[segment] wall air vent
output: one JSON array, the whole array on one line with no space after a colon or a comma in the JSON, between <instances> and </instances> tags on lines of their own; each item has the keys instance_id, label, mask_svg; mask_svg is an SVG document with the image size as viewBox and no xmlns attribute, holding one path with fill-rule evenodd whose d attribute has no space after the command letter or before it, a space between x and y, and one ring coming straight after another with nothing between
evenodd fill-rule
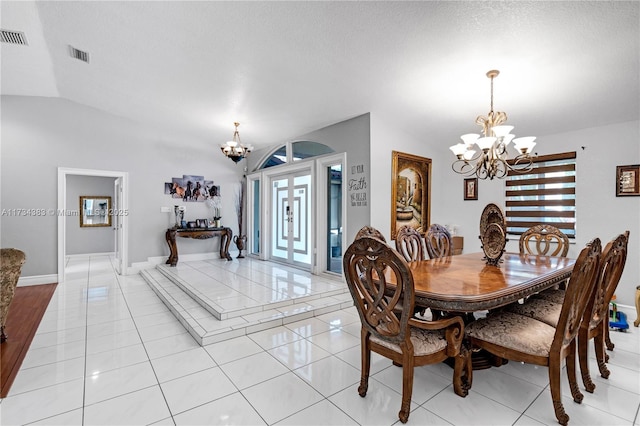
<instances>
[{"instance_id":1,"label":"wall air vent","mask_svg":"<svg viewBox=\"0 0 640 426\"><path fill-rule=\"evenodd\" d=\"M0 29L1 42L4 43L20 45L29 45L23 32L6 30L4 29Z\"/></svg>"},{"instance_id":2,"label":"wall air vent","mask_svg":"<svg viewBox=\"0 0 640 426\"><path fill-rule=\"evenodd\" d=\"M89 53L78 49L73 47L69 45L70 55L74 58L80 60L84 62L89 63Z\"/></svg>"}]
</instances>

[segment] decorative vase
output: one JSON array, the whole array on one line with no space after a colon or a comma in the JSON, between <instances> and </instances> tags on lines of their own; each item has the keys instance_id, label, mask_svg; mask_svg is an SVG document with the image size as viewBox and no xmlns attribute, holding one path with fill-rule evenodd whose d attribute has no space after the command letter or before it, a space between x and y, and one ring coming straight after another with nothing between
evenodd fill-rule
<instances>
[{"instance_id":1,"label":"decorative vase","mask_svg":"<svg viewBox=\"0 0 640 426\"><path fill-rule=\"evenodd\" d=\"M174 206L175 220L175 228L179 228L180 226L180 221L179 216L180 218L180 213L179 206L177 205Z\"/></svg>"},{"instance_id":2,"label":"decorative vase","mask_svg":"<svg viewBox=\"0 0 640 426\"><path fill-rule=\"evenodd\" d=\"M237 247L239 251L237 258L244 258L241 251L245 249L245 244L248 236L244 235L240 236L236 235L237 236L234 236L233 240Z\"/></svg>"}]
</instances>

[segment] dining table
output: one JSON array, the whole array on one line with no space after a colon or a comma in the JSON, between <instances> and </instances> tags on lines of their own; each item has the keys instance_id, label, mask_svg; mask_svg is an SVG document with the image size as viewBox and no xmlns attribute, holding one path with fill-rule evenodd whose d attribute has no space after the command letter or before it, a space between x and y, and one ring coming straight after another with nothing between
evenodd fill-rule
<instances>
[{"instance_id":1,"label":"dining table","mask_svg":"<svg viewBox=\"0 0 640 426\"><path fill-rule=\"evenodd\" d=\"M496 266L486 264L483 253L471 253L426 260L407 262L414 279L415 301L416 306L451 312L472 312L495 309L516 302L533 294L554 286L570 278L576 260L570 258L513 253L506 252Z\"/></svg>"},{"instance_id":2,"label":"dining table","mask_svg":"<svg viewBox=\"0 0 640 426\"><path fill-rule=\"evenodd\" d=\"M426 260L408 262L409 269L413 275L416 307L429 308L433 311L445 312L450 315L461 315L466 323L475 320L474 313L481 311L490 311L513 303L566 281L571 275L576 260L571 258L513 253L506 252L502 257L500 262L495 266L487 264L484 258L484 253L471 253ZM473 352L473 370L488 368L493 365L497 366L507 361L490 359L485 354ZM385 275L389 292L395 291L394 275L386 270Z\"/></svg>"}]
</instances>

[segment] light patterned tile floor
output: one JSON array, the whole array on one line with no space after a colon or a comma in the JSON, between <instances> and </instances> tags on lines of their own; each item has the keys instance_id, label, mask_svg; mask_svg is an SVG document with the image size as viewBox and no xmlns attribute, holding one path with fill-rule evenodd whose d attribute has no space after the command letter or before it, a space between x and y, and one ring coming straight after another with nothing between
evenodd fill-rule
<instances>
[{"instance_id":1,"label":"light patterned tile floor","mask_svg":"<svg viewBox=\"0 0 640 426\"><path fill-rule=\"evenodd\" d=\"M38 424L59 425L93 424L230 425L397 425L401 394L401 370L385 359L373 354L369 390L365 399L358 396L359 366L358 316L352 307L201 347L190 336L140 276L117 276L107 255L74 260L68 262L68 281L58 287L9 396L0 402L0 425ZM444 364L416 368L410 424L501 425L557 424L552 409L546 368L512 362L502 367L475 372L471 392L465 399L454 395L451 383L452 370ZM627 333L611 332L616 348L610 353L610 379L599 378L594 358L589 364L597 386L594 394L585 393L583 404L573 403L563 374L563 402L573 425L640 425L640 330L632 327ZM237 264L238 275L226 276L236 287L248 293L243 283L263 279L262 286L276 285L290 289L319 282L317 277L298 272L273 280L269 269L283 267L260 261L253 272ZM629 318L635 318L635 312L627 312Z\"/></svg>"}]
</instances>

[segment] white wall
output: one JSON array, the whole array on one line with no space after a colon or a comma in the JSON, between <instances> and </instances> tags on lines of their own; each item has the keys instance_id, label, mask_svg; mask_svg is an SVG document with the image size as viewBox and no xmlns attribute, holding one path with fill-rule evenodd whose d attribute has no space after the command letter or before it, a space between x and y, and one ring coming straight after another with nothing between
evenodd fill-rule
<instances>
[{"instance_id":1,"label":"white wall","mask_svg":"<svg viewBox=\"0 0 640 426\"><path fill-rule=\"evenodd\" d=\"M148 257L168 255L169 251L164 236L164 231L175 222L173 213L160 213L160 206L187 205L186 220L213 216L211 210L203 203L184 202L175 200L164 194L164 183L184 174L201 175L221 186L223 201L223 223L237 233L237 221L235 212L233 190L242 177L242 168L222 156L215 141L198 139L189 135L172 133L163 129L150 127L63 99L34 97L2 96L0 180L0 208L5 209L57 209L57 167L64 167L129 172L129 262L146 261ZM15 247L25 251L27 260L22 270L24 276L57 274L57 217L48 214L44 216L2 216L0 224L0 246ZM180 253L218 252L219 240L215 238L208 240L181 239L179 246Z\"/></svg>"}]
</instances>

